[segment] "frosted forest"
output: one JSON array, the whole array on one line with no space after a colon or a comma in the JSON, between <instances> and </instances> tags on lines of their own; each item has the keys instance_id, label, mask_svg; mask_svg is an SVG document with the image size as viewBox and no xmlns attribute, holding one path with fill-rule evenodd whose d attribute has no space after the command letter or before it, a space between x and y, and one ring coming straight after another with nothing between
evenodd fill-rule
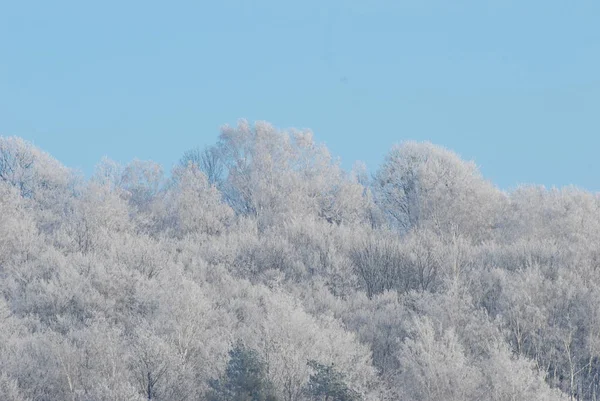
<instances>
[{"instance_id":1,"label":"frosted forest","mask_svg":"<svg viewBox=\"0 0 600 401\"><path fill-rule=\"evenodd\" d=\"M281 130L267 123L241 121L235 126L224 126L212 146L188 150L170 171L151 161L134 160L125 165L103 158L90 178L64 166L46 152L17 137L0 137L0 399L7 401L192 401L353 401L364 400L437 401L596 400L600 395L600 195L572 187L552 189L527 184L504 192L483 177L474 163L431 143L403 142L389 150L382 164L371 171L359 162L348 172L308 130Z\"/></svg>"}]
</instances>

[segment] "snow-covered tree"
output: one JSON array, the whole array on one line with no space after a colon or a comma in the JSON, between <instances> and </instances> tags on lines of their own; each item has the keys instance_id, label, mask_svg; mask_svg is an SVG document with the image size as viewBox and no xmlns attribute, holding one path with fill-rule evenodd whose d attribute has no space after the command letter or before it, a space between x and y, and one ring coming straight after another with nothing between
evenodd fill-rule
<instances>
[{"instance_id":1,"label":"snow-covered tree","mask_svg":"<svg viewBox=\"0 0 600 401\"><path fill-rule=\"evenodd\" d=\"M394 226L404 232L416 227L430 228L440 233L466 235L478 241L489 237L490 233L497 223L499 208L503 200L502 194L482 177L474 163L461 160L455 153L429 143L406 142L394 147L388 154L383 164L375 175L374 188L378 202Z\"/></svg>"}]
</instances>

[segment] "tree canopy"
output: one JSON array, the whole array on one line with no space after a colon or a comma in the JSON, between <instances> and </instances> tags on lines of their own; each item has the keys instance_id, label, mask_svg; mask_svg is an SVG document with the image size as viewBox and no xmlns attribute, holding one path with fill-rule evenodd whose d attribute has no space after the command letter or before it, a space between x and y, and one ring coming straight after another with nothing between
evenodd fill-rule
<instances>
[{"instance_id":1,"label":"tree canopy","mask_svg":"<svg viewBox=\"0 0 600 401\"><path fill-rule=\"evenodd\" d=\"M360 164L348 173L309 130L281 130L267 123L242 121L235 127L225 126L213 145L188 151L170 172L152 161L135 160L123 165L106 158L100 161L94 175L87 179L21 138L0 137L0 399L12 401L55 400L146 400L343 401L596 400L600 391L600 196L580 189L524 186L503 192L483 178L476 165L441 147L428 143L404 142L391 149L381 167L370 172Z\"/></svg>"}]
</instances>

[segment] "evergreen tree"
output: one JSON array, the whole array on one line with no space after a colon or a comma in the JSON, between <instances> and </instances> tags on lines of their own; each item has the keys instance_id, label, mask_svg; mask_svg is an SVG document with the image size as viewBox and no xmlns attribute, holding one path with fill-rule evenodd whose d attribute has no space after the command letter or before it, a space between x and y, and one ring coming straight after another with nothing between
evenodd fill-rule
<instances>
[{"instance_id":1,"label":"evergreen tree","mask_svg":"<svg viewBox=\"0 0 600 401\"><path fill-rule=\"evenodd\" d=\"M272 385L265 373L264 365L256 351L250 349L239 343L229 352L230 358L225 373L221 378L210 382L211 391L208 397L209 401L276 401Z\"/></svg>"},{"instance_id":2,"label":"evergreen tree","mask_svg":"<svg viewBox=\"0 0 600 401\"><path fill-rule=\"evenodd\" d=\"M328 366L319 363L313 360L308 362L308 365L316 372L310 376L308 387L308 392L311 398L315 400L334 401L356 401L360 400L359 394L355 391L349 388L344 381L344 376L334 368L333 364Z\"/></svg>"}]
</instances>

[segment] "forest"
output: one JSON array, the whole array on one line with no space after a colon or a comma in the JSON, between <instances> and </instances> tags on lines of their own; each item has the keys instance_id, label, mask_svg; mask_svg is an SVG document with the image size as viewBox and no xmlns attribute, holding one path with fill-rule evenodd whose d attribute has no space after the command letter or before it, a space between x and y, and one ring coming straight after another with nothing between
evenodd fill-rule
<instances>
[{"instance_id":1,"label":"forest","mask_svg":"<svg viewBox=\"0 0 600 401\"><path fill-rule=\"evenodd\" d=\"M170 171L151 161L134 160L124 165L104 157L89 178L67 167L36 146L18 137L0 137L0 399L7 401L194 401L436 401L597 400L600 394L600 195L574 187L552 188L527 184L503 191L484 178L475 163L461 159L456 153L430 143L403 141L388 151L382 164L371 172L360 162L347 172L309 130L281 130L265 122L223 125L212 146L188 150Z\"/></svg>"}]
</instances>

